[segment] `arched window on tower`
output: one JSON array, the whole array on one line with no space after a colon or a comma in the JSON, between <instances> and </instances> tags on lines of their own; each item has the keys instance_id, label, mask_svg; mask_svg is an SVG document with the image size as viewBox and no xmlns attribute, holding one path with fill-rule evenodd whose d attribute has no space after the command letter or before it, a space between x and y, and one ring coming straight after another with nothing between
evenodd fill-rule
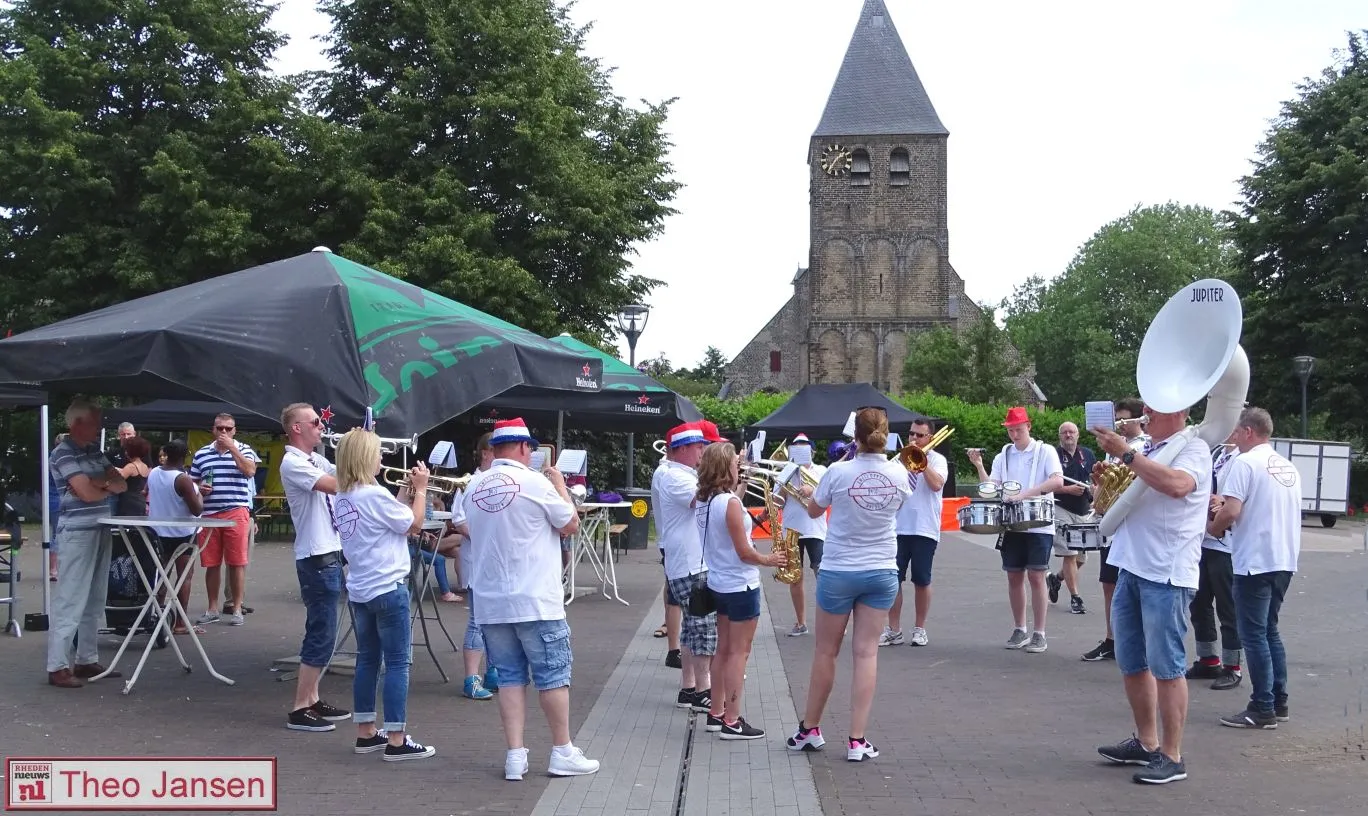
<instances>
[{"instance_id":1,"label":"arched window on tower","mask_svg":"<svg viewBox=\"0 0 1368 816\"><path fill-rule=\"evenodd\" d=\"M863 149L857 149L852 153L851 180L852 186L871 186L871 164L868 152Z\"/></svg>"},{"instance_id":2,"label":"arched window on tower","mask_svg":"<svg viewBox=\"0 0 1368 816\"><path fill-rule=\"evenodd\" d=\"M890 155L890 186L906 186L910 184L910 165L908 153L904 148L895 148Z\"/></svg>"}]
</instances>

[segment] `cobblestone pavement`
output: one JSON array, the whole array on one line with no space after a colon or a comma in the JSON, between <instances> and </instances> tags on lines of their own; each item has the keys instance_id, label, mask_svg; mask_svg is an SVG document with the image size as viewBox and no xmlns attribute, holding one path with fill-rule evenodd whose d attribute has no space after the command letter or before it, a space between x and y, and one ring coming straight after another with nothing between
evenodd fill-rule
<instances>
[{"instance_id":1,"label":"cobblestone pavement","mask_svg":"<svg viewBox=\"0 0 1368 816\"><path fill-rule=\"evenodd\" d=\"M810 756L825 816L897 814L1175 814L1368 813L1368 636L1368 565L1363 526L1342 523L1333 531L1304 527L1304 553L1280 622L1288 646L1292 720L1269 732L1221 728L1217 718L1242 709L1250 693L1247 679L1237 690L1217 692L1194 682L1184 748L1190 779L1154 788L1131 783L1129 770L1103 764L1094 748L1130 736L1133 725L1114 662L1084 663L1078 658L1103 636L1096 553L1084 568L1081 589L1090 612L1071 616L1064 601L1050 607L1048 652L1035 655L1001 648L1011 629L1003 575L991 537L946 533L936 558L928 647L893 646L880 649L879 682L870 737L883 751L878 760L849 764L837 750L848 726L849 666L846 649L824 724L829 747ZM778 637L797 707L805 701L813 639ZM766 581L776 632L786 631L794 618L785 587ZM910 584L903 624L906 632L912 621Z\"/></svg>"},{"instance_id":2,"label":"cobblestone pavement","mask_svg":"<svg viewBox=\"0 0 1368 816\"><path fill-rule=\"evenodd\" d=\"M1368 813L1368 714L1364 708L1368 667L1368 560L1361 526L1343 524L1330 532L1307 527L1306 551L1282 620L1291 659L1293 721L1269 733L1219 728L1215 718L1244 706L1249 687L1218 693L1194 683L1186 750L1191 779L1156 788L1133 785L1126 770L1102 765L1094 747L1126 737L1133 729L1114 663L1086 664L1077 659L1102 636L1095 556L1084 570L1089 615L1073 616L1061 604L1051 607L1049 652L1033 656L1000 648L1010 628L998 562L989 538L947 534L937 557L930 646L884 648L871 737L884 753L878 760L848 764L839 750L848 715L848 657L844 657L824 726L832 746L816 754L791 755L781 746L805 697L813 638L784 638L793 620L786 588L765 577L766 604L751 660L744 710L770 737L752 743L724 743L702 731L702 721L671 705L679 676L662 665L665 641L649 637L661 618L659 560L644 552L627 553L616 571L629 608L591 594L569 606L576 660L571 716L576 742L605 764L599 776L555 781L540 774L550 737L535 711L529 717L532 772L522 784L501 779L503 748L496 705L459 697L459 654L437 650L454 683L445 685L421 648L415 655L409 710L415 738L438 746L437 758L395 766L350 753L351 725L325 735L288 732L281 723L294 687L277 682L271 663L297 650L302 619L286 544L260 544L249 581L249 604L257 608L245 627L210 626L205 641L216 666L238 682L224 687L199 668L184 676L169 652L155 652L130 696L102 683L71 691L49 688L42 671L44 634L0 638L0 753L7 755L279 756L281 814L370 814L380 809L417 814L673 814L683 781L683 813L870 814L1017 814ZM325 677L324 696L349 708L350 677ZM39 549L24 550L25 592L35 591ZM457 636L465 624L465 607L442 605L447 627ZM112 639L105 638L101 656L112 657ZM201 584L191 608L203 607ZM680 774L687 747L689 774Z\"/></svg>"}]
</instances>

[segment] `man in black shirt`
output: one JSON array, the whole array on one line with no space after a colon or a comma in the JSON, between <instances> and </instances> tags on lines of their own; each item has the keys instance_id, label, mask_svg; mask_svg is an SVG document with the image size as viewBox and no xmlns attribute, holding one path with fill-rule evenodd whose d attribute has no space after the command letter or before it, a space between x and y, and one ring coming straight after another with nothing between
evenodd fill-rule
<instances>
[{"instance_id":1,"label":"man in black shirt","mask_svg":"<svg viewBox=\"0 0 1368 816\"><path fill-rule=\"evenodd\" d=\"M1078 592L1078 572L1086 557L1086 551L1070 549L1064 528L1068 525L1087 523L1091 520L1092 500L1091 490L1070 480L1087 483L1096 460L1095 455L1089 449L1079 446L1079 430L1073 422L1065 422L1058 428L1059 442L1057 448L1065 479L1064 487L1055 492L1055 526L1054 554L1061 558L1062 564L1059 574L1051 573L1046 576L1051 603L1058 601L1061 586L1066 586L1071 596L1070 611L1074 614L1086 613L1082 599Z\"/></svg>"}]
</instances>

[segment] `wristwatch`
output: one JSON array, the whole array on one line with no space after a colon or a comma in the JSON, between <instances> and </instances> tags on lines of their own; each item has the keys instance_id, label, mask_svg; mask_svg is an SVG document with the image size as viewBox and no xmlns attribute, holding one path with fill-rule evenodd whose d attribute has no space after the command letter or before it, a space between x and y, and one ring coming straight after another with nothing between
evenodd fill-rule
<instances>
[{"instance_id":1,"label":"wristwatch","mask_svg":"<svg viewBox=\"0 0 1368 816\"><path fill-rule=\"evenodd\" d=\"M1122 455L1121 460L1123 464L1128 466L1131 465L1135 458L1135 453L1132 449Z\"/></svg>"}]
</instances>

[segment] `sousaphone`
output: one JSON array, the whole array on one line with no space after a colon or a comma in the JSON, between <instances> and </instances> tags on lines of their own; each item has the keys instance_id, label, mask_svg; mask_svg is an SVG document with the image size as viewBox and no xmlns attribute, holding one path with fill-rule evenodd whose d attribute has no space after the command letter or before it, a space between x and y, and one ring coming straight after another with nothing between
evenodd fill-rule
<instances>
[{"instance_id":1,"label":"sousaphone","mask_svg":"<svg viewBox=\"0 0 1368 816\"><path fill-rule=\"evenodd\" d=\"M1149 408L1165 414L1186 410L1206 396L1205 418L1200 425L1189 427L1175 435L1151 459L1167 467L1193 438L1200 438L1213 447L1224 442L1236 426L1247 397L1250 373L1247 356L1239 344L1242 327L1242 309L1238 295L1228 283L1217 279L1204 279L1186 286L1167 301L1149 325L1138 356L1136 378L1141 398ZM1098 526L1102 536L1111 536L1148 486L1136 477L1106 511Z\"/></svg>"}]
</instances>

